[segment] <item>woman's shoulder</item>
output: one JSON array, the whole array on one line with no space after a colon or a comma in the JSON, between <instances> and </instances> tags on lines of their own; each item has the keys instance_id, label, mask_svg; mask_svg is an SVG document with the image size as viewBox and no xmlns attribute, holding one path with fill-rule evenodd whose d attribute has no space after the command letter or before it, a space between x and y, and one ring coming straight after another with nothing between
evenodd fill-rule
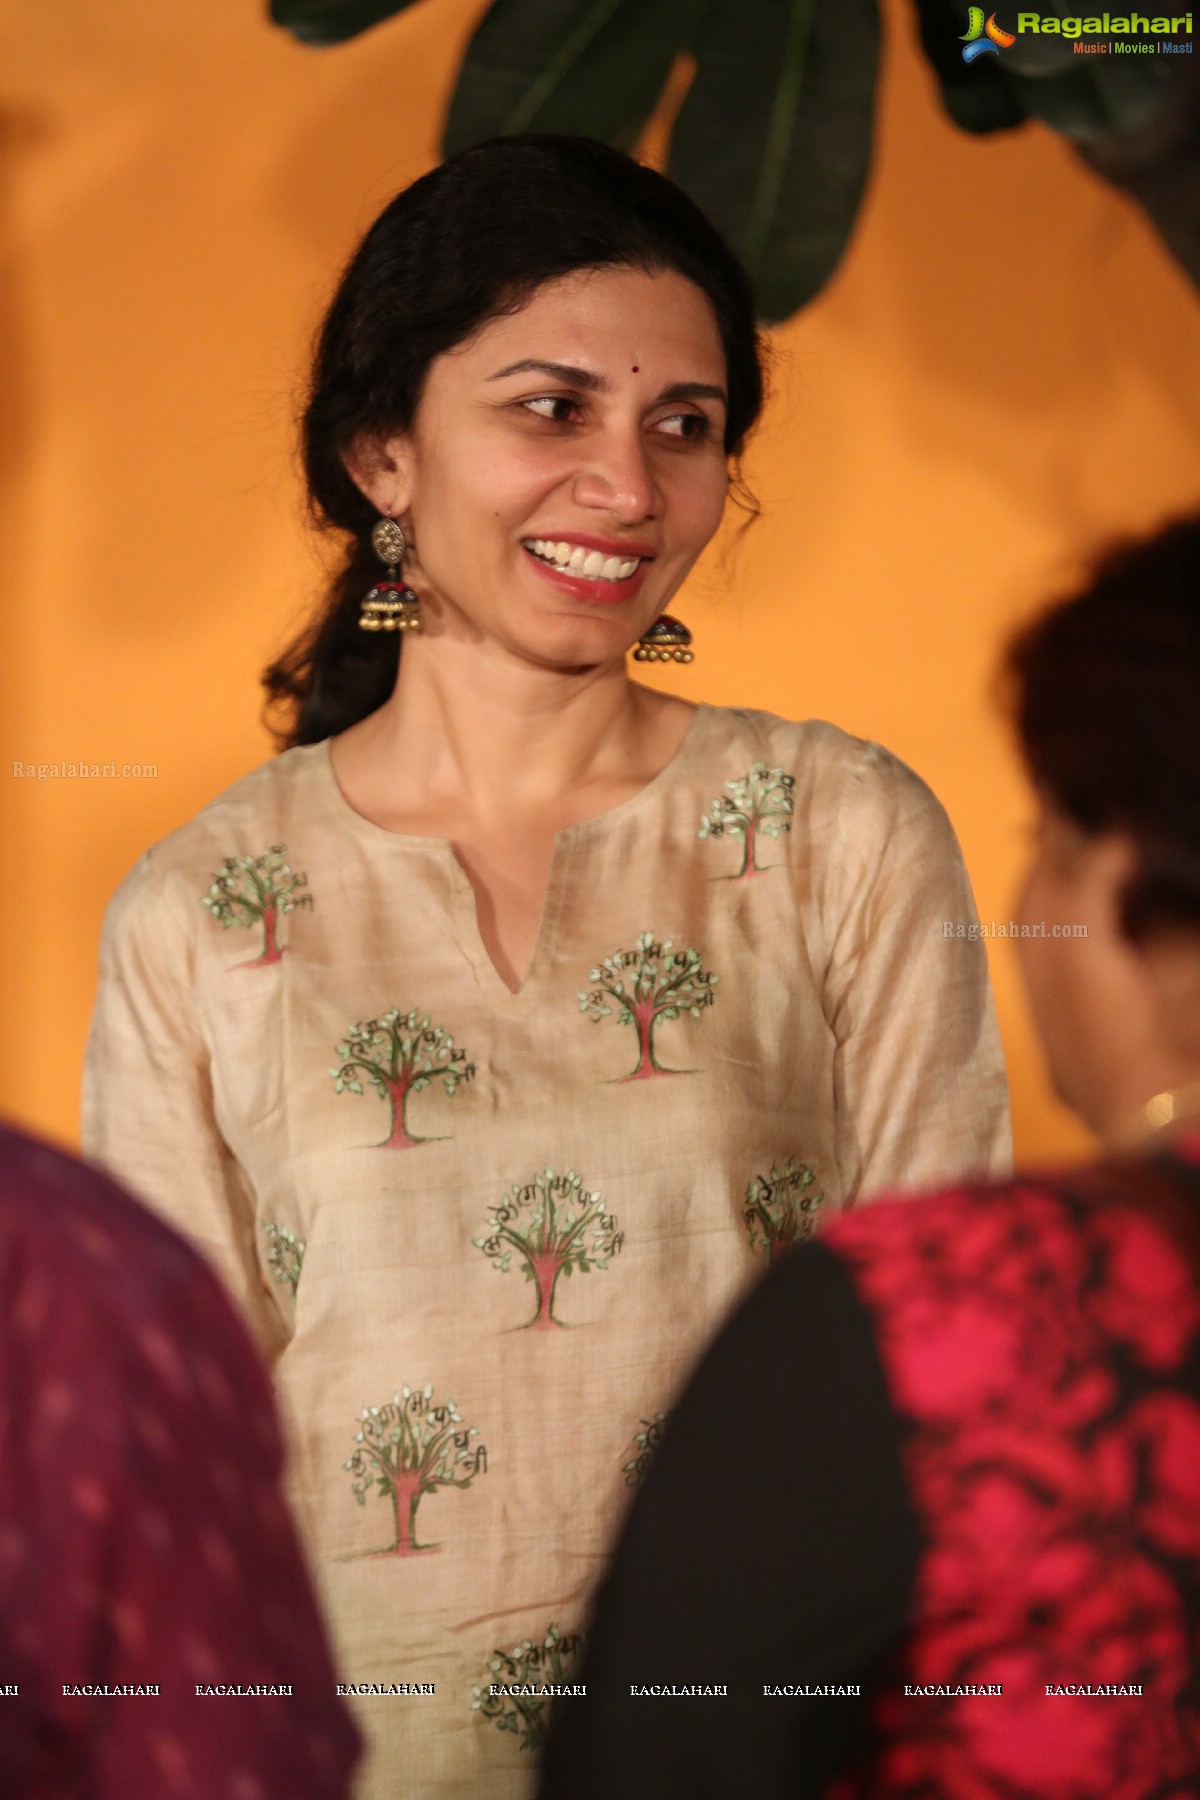
<instances>
[{"instance_id":1,"label":"woman's shoulder","mask_svg":"<svg viewBox=\"0 0 1200 1800\"><path fill-rule=\"evenodd\" d=\"M128 914L152 904L161 916L162 906L176 904L190 910L222 872L231 869L277 868L285 862L298 831L312 820L320 797L326 747L325 743L288 749L238 778L189 818L143 852L113 894L106 915L106 926L113 927Z\"/></svg>"},{"instance_id":2,"label":"woman's shoulder","mask_svg":"<svg viewBox=\"0 0 1200 1800\"><path fill-rule=\"evenodd\" d=\"M731 765L745 760L748 770L761 763L765 771L789 775L794 782L797 803L803 798L809 811L825 803L845 820L847 809L862 820L873 813L887 828L912 815L943 815L941 804L927 782L893 751L873 740L856 735L823 718L791 720L764 710L740 707L711 707L710 751L714 759Z\"/></svg>"}]
</instances>

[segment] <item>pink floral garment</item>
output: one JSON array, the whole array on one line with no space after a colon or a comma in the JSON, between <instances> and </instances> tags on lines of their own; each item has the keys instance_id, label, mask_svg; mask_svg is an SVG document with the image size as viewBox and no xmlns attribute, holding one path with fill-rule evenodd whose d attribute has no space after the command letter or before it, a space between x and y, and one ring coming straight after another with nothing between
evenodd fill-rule
<instances>
[{"instance_id":1,"label":"pink floral garment","mask_svg":"<svg viewBox=\"0 0 1200 1800\"><path fill-rule=\"evenodd\" d=\"M877 1742L856 1777L836 1786L837 1800L884 1793L897 1799L998 1800L1029 1794L1044 1800L1177 1800L1200 1792L1196 1638L1200 1619L1200 1299L1182 1256L1157 1223L1110 1199L1114 1183L1080 1175L973 1194L954 1193L839 1221L825 1241L848 1261L875 1322L878 1346L905 1437L905 1470L925 1543L902 1658L877 1689L871 1716ZM998 1683L1003 1697L906 1698L903 1687ZM1051 1692L1046 1689L1136 1687L1141 1694ZM1200 1206L1199 1136L1187 1148Z\"/></svg>"},{"instance_id":2,"label":"pink floral garment","mask_svg":"<svg viewBox=\"0 0 1200 1800\"><path fill-rule=\"evenodd\" d=\"M336 787L327 743L291 750L248 775L142 859L109 906L85 1083L84 1142L210 1254L271 1354L290 1441L293 1493L349 1681L375 1749L362 1792L416 1796L525 1795L547 1712L539 1696L494 1697L489 1688L566 1679L604 1551L679 1381L714 1324L784 1246L871 1192L1007 1168L1010 1148L1004 1077L981 945L945 933L976 918L958 847L938 801L904 764L827 724L702 706L670 767L625 804L559 834L530 974L516 995L503 985L481 943L471 887L448 842L389 833L355 814Z\"/></svg>"}]
</instances>

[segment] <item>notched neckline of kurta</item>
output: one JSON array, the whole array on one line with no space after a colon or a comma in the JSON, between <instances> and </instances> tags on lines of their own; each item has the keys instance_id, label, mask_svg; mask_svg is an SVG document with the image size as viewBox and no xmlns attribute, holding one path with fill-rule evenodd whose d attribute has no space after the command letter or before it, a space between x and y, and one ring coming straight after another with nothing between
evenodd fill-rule
<instances>
[{"instance_id":1,"label":"notched neckline of kurta","mask_svg":"<svg viewBox=\"0 0 1200 1800\"><path fill-rule=\"evenodd\" d=\"M331 813L360 838L435 857L444 863L452 892L454 917L464 953L483 992L503 1008L520 1009L553 967L572 865L582 843L624 823L675 781L691 763L718 710L704 702L698 703L683 739L668 762L634 794L610 809L557 830L533 949L525 975L516 990L507 986L482 939L475 890L450 838L391 831L360 814L343 794L332 763L331 737L314 746L313 766Z\"/></svg>"},{"instance_id":2,"label":"notched neckline of kurta","mask_svg":"<svg viewBox=\"0 0 1200 1800\"><path fill-rule=\"evenodd\" d=\"M687 730L673 755L653 777L632 795L615 806L569 826L562 827L556 834L556 842L590 835L620 823L681 773L684 764L690 760L703 733L701 727L708 726L719 709L701 701L696 706ZM357 811L344 796L333 767L330 736L311 748L317 754L315 760L321 783L332 803L332 810L363 837L404 847L448 852L457 861L452 840L438 836L397 832L377 824Z\"/></svg>"}]
</instances>

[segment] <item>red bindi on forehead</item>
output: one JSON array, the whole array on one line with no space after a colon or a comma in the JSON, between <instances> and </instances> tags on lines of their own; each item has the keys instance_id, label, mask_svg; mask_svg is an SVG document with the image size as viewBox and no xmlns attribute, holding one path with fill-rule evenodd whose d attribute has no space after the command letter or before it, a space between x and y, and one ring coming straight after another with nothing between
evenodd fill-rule
<instances>
[{"instance_id":1,"label":"red bindi on forehead","mask_svg":"<svg viewBox=\"0 0 1200 1800\"><path fill-rule=\"evenodd\" d=\"M639 372L639 365L633 365L631 372L635 373Z\"/></svg>"}]
</instances>

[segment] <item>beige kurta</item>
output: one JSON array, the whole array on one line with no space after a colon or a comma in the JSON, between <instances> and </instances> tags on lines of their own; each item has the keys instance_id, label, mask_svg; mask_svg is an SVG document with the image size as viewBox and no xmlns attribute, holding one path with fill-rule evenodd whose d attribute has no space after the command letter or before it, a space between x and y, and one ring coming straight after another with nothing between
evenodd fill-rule
<instances>
[{"instance_id":1,"label":"beige kurta","mask_svg":"<svg viewBox=\"0 0 1200 1800\"><path fill-rule=\"evenodd\" d=\"M360 1711L375 1744L360 1791L375 1796L523 1796L546 1698L487 1690L564 1682L604 1548L679 1380L716 1322L779 1247L863 1194L1009 1166L1004 1074L981 946L945 931L976 916L949 821L927 786L888 753L822 722L792 723L755 711L701 707L671 765L630 801L559 834L530 974L514 996L481 945L471 885L447 842L389 833L353 812L336 786L327 743L294 749L250 773L141 859L109 905L85 1082L85 1147L210 1253L271 1353L290 1438L292 1488L349 1683L436 1689L363 1696Z\"/></svg>"}]
</instances>

